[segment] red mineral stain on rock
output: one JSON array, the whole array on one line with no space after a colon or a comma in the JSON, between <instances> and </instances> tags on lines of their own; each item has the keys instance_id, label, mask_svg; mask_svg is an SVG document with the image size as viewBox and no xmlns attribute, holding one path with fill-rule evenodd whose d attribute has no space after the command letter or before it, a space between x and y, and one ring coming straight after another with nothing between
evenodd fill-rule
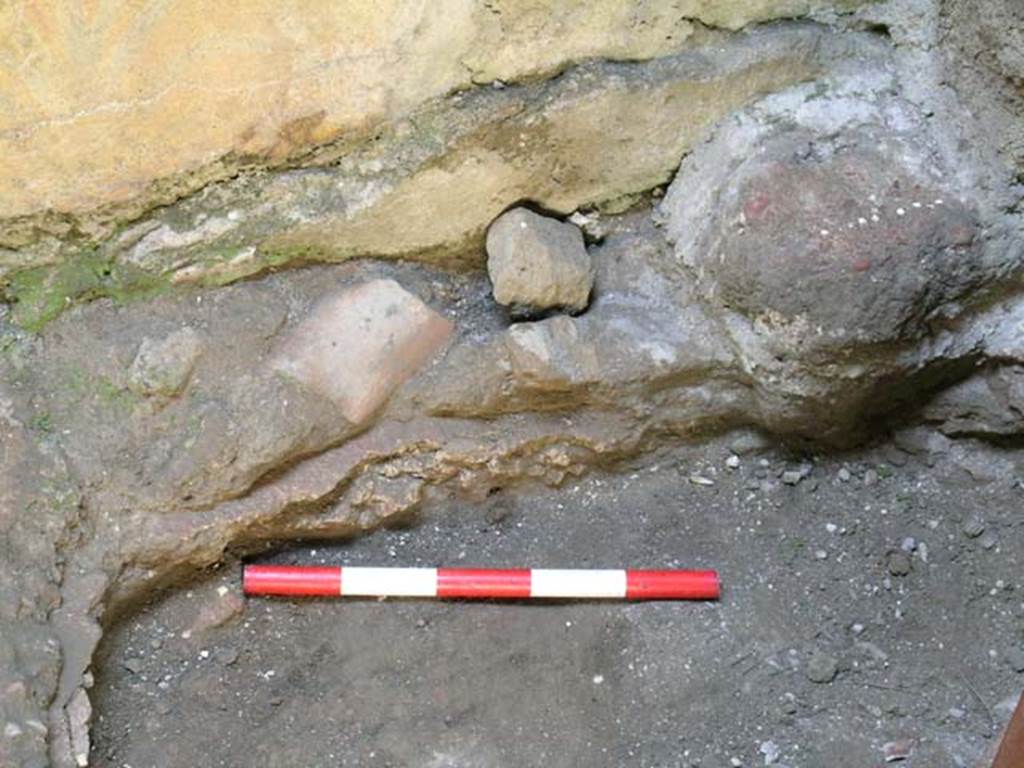
<instances>
[{"instance_id":1,"label":"red mineral stain on rock","mask_svg":"<svg viewBox=\"0 0 1024 768\"><path fill-rule=\"evenodd\" d=\"M744 215L749 220L755 220L762 218L770 204L770 197L766 192L749 197L744 206Z\"/></svg>"},{"instance_id":2,"label":"red mineral stain on rock","mask_svg":"<svg viewBox=\"0 0 1024 768\"><path fill-rule=\"evenodd\" d=\"M852 269L856 272L864 272L870 269L871 265L870 259L866 258L859 258L854 261L852 265Z\"/></svg>"}]
</instances>

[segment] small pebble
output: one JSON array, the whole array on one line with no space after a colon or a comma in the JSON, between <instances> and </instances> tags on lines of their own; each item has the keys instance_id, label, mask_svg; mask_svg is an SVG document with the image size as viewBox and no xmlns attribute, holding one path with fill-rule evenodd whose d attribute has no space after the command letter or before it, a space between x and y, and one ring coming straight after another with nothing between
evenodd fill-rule
<instances>
[{"instance_id":1,"label":"small pebble","mask_svg":"<svg viewBox=\"0 0 1024 768\"><path fill-rule=\"evenodd\" d=\"M807 668L807 677L812 682L820 684L830 683L834 680L838 672L838 662L836 658L820 650L816 650L813 654Z\"/></svg>"},{"instance_id":2,"label":"small pebble","mask_svg":"<svg viewBox=\"0 0 1024 768\"><path fill-rule=\"evenodd\" d=\"M915 551L918 545L916 540L912 537L905 537L902 541L900 546L901 550L907 553L911 553Z\"/></svg>"},{"instance_id":3,"label":"small pebble","mask_svg":"<svg viewBox=\"0 0 1024 768\"><path fill-rule=\"evenodd\" d=\"M834 523L826 523L825 528L828 533L833 534L839 529Z\"/></svg>"},{"instance_id":4,"label":"small pebble","mask_svg":"<svg viewBox=\"0 0 1024 768\"><path fill-rule=\"evenodd\" d=\"M891 574L895 576L906 576L912 571L912 562L909 554L903 551L891 552L888 559L888 569Z\"/></svg>"},{"instance_id":5,"label":"small pebble","mask_svg":"<svg viewBox=\"0 0 1024 768\"><path fill-rule=\"evenodd\" d=\"M851 632L855 635L859 636L864 632L865 628L863 624L859 623L854 623L851 627Z\"/></svg>"},{"instance_id":6,"label":"small pebble","mask_svg":"<svg viewBox=\"0 0 1024 768\"><path fill-rule=\"evenodd\" d=\"M712 486L715 484L713 480L707 477L699 475L690 475L689 480L692 484L700 486Z\"/></svg>"},{"instance_id":7,"label":"small pebble","mask_svg":"<svg viewBox=\"0 0 1024 768\"><path fill-rule=\"evenodd\" d=\"M962 525L962 532L969 538L976 538L984 532L985 528L985 522L979 515L972 515L965 519Z\"/></svg>"},{"instance_id":8,"label":"small pebble","mask_svg":"<svg viewBox=\"0 0 1024 768\"><path fill-rule=\"evenodd\" d=\"M883 755L886 762L895 762L907 759L911 755L913 743L908 738L890 742L883 745Z\"/></svg>"},{"instance_id":9,"label":"small pebble","mask_svg":"<svg viewBox=\"0 0 1024 768\"><path fill-rule=\"evenodd\" d=\"M123 667L133 674L140 674L144 668L144 660L136 657L132 657L124 660L122 664Z\"/></svg>"},{"instance_id":10,"label":"small pebble","mask_svg":"<svg viewBox=\"0 0 1024 768\"><path fill-rule=\"evenodd\" d=\"M781 479L784 484L792 486L796 485L804 478L804 473L799 470L788 470L783 473Z\"/></svg>"},{"instance_id":11,"label":"small pebble","mask_svg":"<svg viewBox=\"0 0 1024 768\"><path fill-rule=\"evenodd\" d=\"M734 470L739 468L741 463L739 456L734 454L729 456L726 460L726 464L727 468Z\"/></svg>"},{"instance_id":12,"label":"small pebble","mask_svg":"<svg viewBox=\"0 0 1024 768\"><path fill-rule=\"evenodd\" d=\"M991 531L987 531L979 538L979 543L983 549L990 550L995 547L998 540L995 534Z\"/></svg>"},{"instance_id":13,"label":"small pebble","mask_svg":"<svg viewBox=\"0 0 1024 768\"><path fill-rule=\"evenodd\" d=\"M819 561L828 559L828 551L821 549L817 549L814 554L815 559L819 560Z\"/></svg>"},{"instance_id":14,"label":"small pebble","mask_svg":"<svg viewBox=\"0 0 1024 768\"><path fill-rule=\"evenodd\" d=\"M849 482L852 476L849 470L844 467L838 471L838 479L842 482Z\"/></svg>"},{"instance_id":15,"label":"small pebble","mask_svg":"<svg viewBox=\"0 0 1024 768\"><path fill-rule=\"evenodd\" d=\"M874 469L868 469L865 473L863 481L866 486L872 486L878 483L879 477L878 472Z\"/></svg>"},{"instance_id":16,"label":"small pebble","mask_svg":"<svg viewBox=\"0 0 1024 768\"><path fill-rule=\"evenodd\" d=\"M239 659L239 652L233 647L227 646L215 650L214 655L215 660L222 665L227 666L233 665Z\"/></svg>"},{"instance_id":17,"label":"small pebble","mask_svg":"<svg viewBox=\"0 0 1024 768\"><path fill-rule=\"evenodd\" d=\"M958 707L953 707L948 710L949 717L955 720L963 720L966 716L967 712L963 709Z\"/></svg>"}]
</instances>

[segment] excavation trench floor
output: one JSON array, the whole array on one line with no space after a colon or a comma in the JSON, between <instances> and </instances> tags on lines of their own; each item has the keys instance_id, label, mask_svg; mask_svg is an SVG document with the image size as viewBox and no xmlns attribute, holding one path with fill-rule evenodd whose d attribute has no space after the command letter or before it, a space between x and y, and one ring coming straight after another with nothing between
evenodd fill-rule
<instances>
[{"instance_id":1,"label":"excavation trench floor","mask_svg":"<svg viewBox=\"0 0 1024 768\"><path fill-rule=\"evenodd\" d=\"M974 766L991 747L1024 683L1024 554L1024 494L1012 470L978 481L949 453L925 459L889 447L846 457L819 459L794 486L782 481L801 462L777 452L747 454L730 470L728 440L657 457L613 473L595 473L556 490L530 487L497 493L482 504L450 499L431 503L408 528L387 530L346 542L318 542L269 553L258 561L278 563L604 567L712 567L720 570L725 590L720 603L490 603L249 599L239 617L224 626L189 633L198 612L225 590L238 590L238 564L227 565L207 579L154 601L109 633L97 663L94 763L101 766L473 766L777 766L834 768L885 765L884 745L902 741L908 767Z\"/></svg>"}]
</instances>

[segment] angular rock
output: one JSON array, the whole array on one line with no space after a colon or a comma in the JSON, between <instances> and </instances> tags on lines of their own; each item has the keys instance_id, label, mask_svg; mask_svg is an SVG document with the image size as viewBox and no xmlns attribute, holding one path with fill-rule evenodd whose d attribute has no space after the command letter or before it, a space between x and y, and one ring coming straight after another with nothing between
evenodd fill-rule
<instances>
[{"instance_id":1,"label":"angular rock","mask_svg":"<svg viewBox=\"0 0 1024 768\"><path fill-rule=\"evenodd\" d=\"M923 411L925 418L938 424L942 433L953 436L975 436L998 437L1024 433L1024 364L995 365L981 371L970 378L940 393Z\"/></svg>"},{"instance_id":2,"label":"angular rock","mask_svg":"<svg viewBox=\"0 0 1024 768\"><path fill-rule=\"evenodd\" d=\"M585 247L582 234L577 226L537 214L525 208L515 208L501 215L489 227L486 240L488 274L492 283L495 301L511 308L514 313L527 315L554 310L564 310L574 314L586 310L594 280L591 258Z\"/></svg>"},{"instance_id":3,"label":"angular rock","mask_svg":"<svg viewBox=\"0 0 1024 768\"><path fill-rule=\"evenodd\" d=\"M347 420L355 425L363 423L449 339L454 325L392 280L374 280L343 289L324 299L281 345L270 364L271 368L297 380L310 389L337 404Z\"/></svg>"}]
</instances>

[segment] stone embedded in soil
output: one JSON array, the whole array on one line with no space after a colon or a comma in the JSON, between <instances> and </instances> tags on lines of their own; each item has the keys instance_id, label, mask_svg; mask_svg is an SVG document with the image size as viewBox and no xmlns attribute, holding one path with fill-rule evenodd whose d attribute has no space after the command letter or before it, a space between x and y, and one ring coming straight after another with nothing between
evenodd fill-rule
<instances>
[{"instance_id":1,"label":"stone embedded in soil","mask_svg":"<svg viewBox=\"0 0 1024 768\"><path fill-rule=\"evenodd\" d=\"M888 557L888 569L891 574L895 576L905 576L911 573L912 567L912 560L910 554L901 550L899 551L891 552Z\"/></svg>"},{"instance_id":2,"label":"stone embedded in soil","mask_svg":"<svg viewBox=\"0 0 1024 768\"><path fill-rule=\"evenodd\" d=\"M911 756L913 749L913 742L907 738L885 743L882 750L885 762L896 762L905 760Z\"/></svg>"},{"instance_id":3,"label":"stone embedded in soil","mask_svg":"<svg viewBox=\"0 0 1024 768\"><path fill-rule=\"evenodd\" d=\"M961 529L965 536L969 538L976 538L982 535L985 530L985 521L980 515L972 514L964 519Z\"/></svg>"},{"instance_id":4,"label":"stone embedded in soil","mask_svg":"<svg viewBox=\"0 0 1024 768\"><path fill-rule=\"evenodd\" d=\"M381 278L343 289L321 301L307 318L290 334L277 351L271 364L272 368L297 380L313 391L335 402L350 423L362 424L447 341L453 330L453 324L392 280Z\"/></svg>"},{"instance_id":5,"label":"stone embedded in soil","mask_svg":"<svg viewBox=\"0 0 1024 768\"><path fill-rule=\"evenodd\" d=\"M236 591L228 591L223 594L215 594L211 592L199 595L203 602L198 613L186 632L189 637L198 636L212 629L220 627L241 616L245 607L245 599Z\"/></svg>"},{"instance_id":6,"label":"stone embedded in soil","mask_svg":"<svg viewBox=\"0 0 1024 768\"><path fill-rule=\"evenodd\" d=\"M839 662L835 657L819 649L814 651L808 665L806 673L809 680L814 683L823 684L832 682L838 673L839 667Z\"/></svg>"},{"instance_id":7,"label":"stone embedded in soil","mask_svg":"<svg viewBox=\"0 0 1024 768\"><path fill-rule=\"evenodd\" d=\"M190 328L182 328L161 339L144 338L130 367L128 381L130 388L140 394L148 396L153 395L173 396L179 393L187 382L196 360L204 346L198 333Z\"/></svg>"},{"instance_id":8,"label":"stone embedded in soil","mask_svg":"<svg viewBox=\"0 0 1024 768\"><path fill-rule=\"evenodd\" d=\"M486 238L487 268L496 301L511 308L514 313L529 315L554 310L563 310L573 313L581 312L587 307L594 280L593 267L580 230L576 225L540 215L524 208L515 208L501 215L489 227Z\"/></svg>"},{"instance_id":9,"label":"stone embedded in soil","mask_svg":"<svg viewBox=\"0 0 1024 768\"><path fill-rule=\"evenodd\" d=\"M972 208L934 185L934 176L911 163L910 137L901 137L878 126L869 130L847 130L832 138L799 130L784 130L762 141L758 152L740 162L711 219L701 247L684 254L698 272L703 295L756 321L777 337L802 327L801 342L810 350L842 348L861 343L896 340L919 333L927 314L981 282L985 270L978 253L978 224ZM681 214L686 221L698 212Z\"/></svg>"},{"instance_id":10,"label":"stone embedded in soil","mask_svg":"<svg viewBox=\"0 0 1024 768\"><path fill-rule=\"evenodd\" d=\"M932 324L961 318L974 307L968 299L975 290L1001 279L1021 262L1008 234L989 240L984 234L983 196L956 176L959 159L916 106L884 91L838 83L821 92L800 86L740 112L685 158L659 209L669 241L695 288L696 297L719 315L745 368L757 379L760 399L770 405L769 430L806 429L817 419L817 439L842 443L862 431L867 419L911 402L926 372L970 353L970 342L960 350L927 342Z\"/></svg>"}]
</instances>

